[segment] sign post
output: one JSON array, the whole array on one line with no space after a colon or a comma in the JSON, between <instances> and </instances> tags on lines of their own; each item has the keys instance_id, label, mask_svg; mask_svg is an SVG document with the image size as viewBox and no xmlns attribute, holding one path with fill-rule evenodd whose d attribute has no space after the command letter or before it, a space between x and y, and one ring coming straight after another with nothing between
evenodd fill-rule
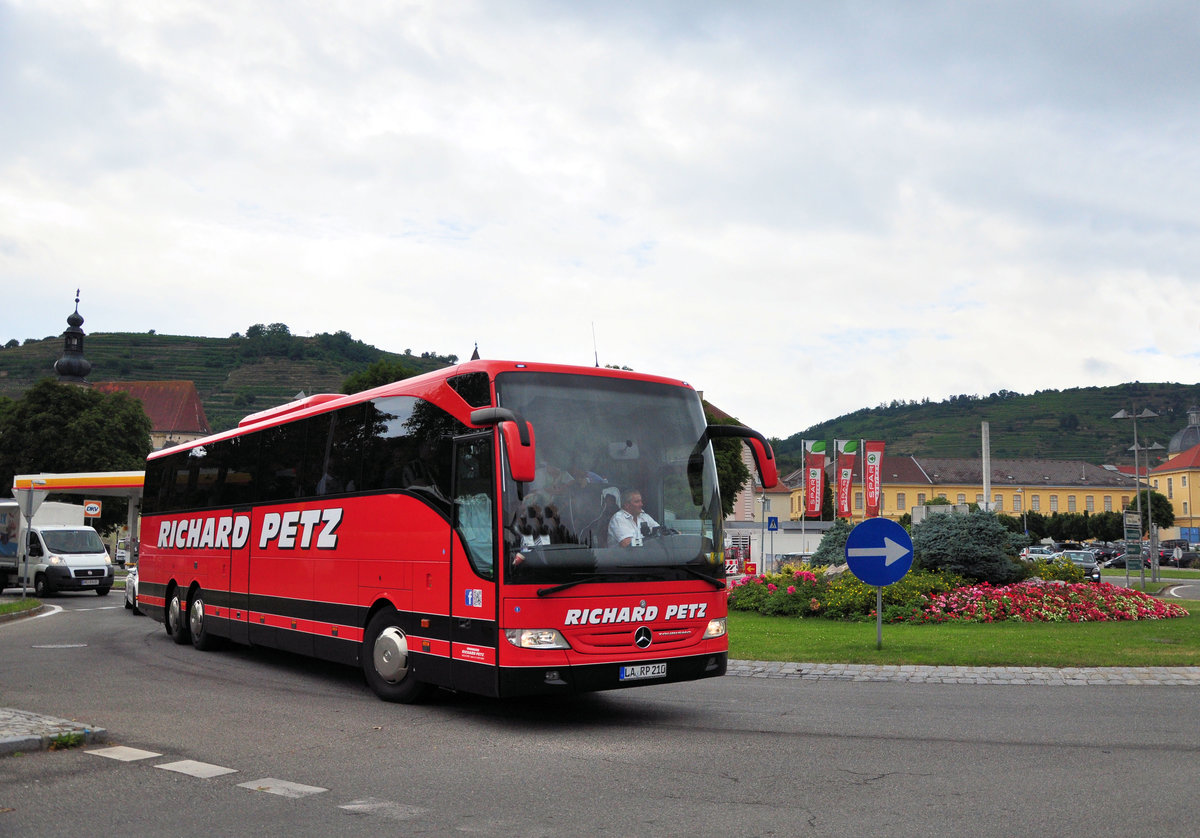
<instances>
[{"instance_id":1,"label":"sign post","mask_svg":"<svg viewBox=\"0 0 1200 838\"><path fill-rule=\"evenodd\" d=\"M847 539L845 553L849 568L862 582L876 587L877 601L877 649L882 649L882 587L898 582L910 570L913 559L913 547L911 538L904 528L890 519L878 517L865 519L852 529Z\"/></svg>"}]
</instances>

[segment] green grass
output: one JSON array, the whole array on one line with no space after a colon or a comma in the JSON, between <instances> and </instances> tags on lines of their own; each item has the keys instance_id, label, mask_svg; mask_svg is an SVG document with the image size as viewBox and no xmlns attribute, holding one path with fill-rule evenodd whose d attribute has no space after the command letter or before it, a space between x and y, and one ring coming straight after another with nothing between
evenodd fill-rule
<instances>
[{"instance_id":1,"label":"green grass","mask_svg":"<svg viewBox=\"0 0 1200 838\"><path fill-rule=\"evenodd\" d=\"M17 613L35 608L41 604L41 601L33 598L22 599L0 602L0 615L4 615Z\"/></svg>"},{"instance_id":2,"label":"green grass","mask_svg":"<svg viewBox=\"0 0 1200 838\"><path fill-rule=\"evenodd\" d=\"M1092 667L1099 666L1200 666L1200 602L1175 600L1190 612L1189 617L1158 620L1093 623L999 623L884 624L881 649L876 649L876 622L849 623L816 618L804 619L765 616L744 612L729 612L730 659L799 662L905 665Z\"/></svg>"}]
</instances>

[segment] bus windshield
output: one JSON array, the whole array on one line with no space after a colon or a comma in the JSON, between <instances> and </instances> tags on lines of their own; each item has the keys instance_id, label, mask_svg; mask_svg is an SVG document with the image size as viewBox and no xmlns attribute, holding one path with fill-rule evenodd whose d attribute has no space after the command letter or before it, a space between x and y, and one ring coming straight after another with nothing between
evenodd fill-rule
<instances>
[{"instance_id":1,"label":"bus windshield","mask_svg":"<svg viewBox=\"0 0 1200 838\"><path fill-rule=\"evenodd\" d=\"M720 552L722 518L712 451L705 434L707 425L698 395L691 388L665 383L557 373L513 372L496 376L497 403L530 422L536 435L537 473L532 483L514 483L506 472L502 496L506 583L561 585L593 580L616 581L673 580L701 577L723 586L724 564Z\"/></svg>"}]
</instances>

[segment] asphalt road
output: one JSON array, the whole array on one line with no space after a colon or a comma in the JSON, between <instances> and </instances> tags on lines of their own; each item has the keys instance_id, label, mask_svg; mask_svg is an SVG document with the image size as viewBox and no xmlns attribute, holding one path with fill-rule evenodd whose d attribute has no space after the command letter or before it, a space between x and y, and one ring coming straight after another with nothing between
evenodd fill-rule
<instances>
[{"instance_id":1,"label":"asphalt road","mask_svg":"<svg viewBox=\"0 0 1200 838\"><path fill-rule=\"evenodd\" d=\"M733 677L578 697L567 701L497 701L445 694L420 707L384 704L367 691L356 671L278 653L241 648L204 654L172 643L157 623L125 612L118 596L66 595L49 600L63 612L0 626L0 705L101 725L109 731L110 744L154 754L126 762L95 753L97 747L0 758L0 835L154 834L273 835L732 836L1195 835L1200 728L1187 720L1200 695L1191 688L1157 686L1085 687L997 686L780 680Z\"/></svg>"}]
</instances>

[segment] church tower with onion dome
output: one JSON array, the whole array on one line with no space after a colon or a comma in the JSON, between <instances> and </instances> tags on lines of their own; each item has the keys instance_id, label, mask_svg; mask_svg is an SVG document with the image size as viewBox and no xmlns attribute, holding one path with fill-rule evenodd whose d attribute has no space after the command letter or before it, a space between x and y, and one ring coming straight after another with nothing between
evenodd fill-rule
<instances>
[{"instance_id":1,"label":"church tower with onion dome","mask_svg":"<svg viewBox=\"0 0 1200 838\"><path fill-rule=\"evenodd\" d=\"M86 377L91 371L92 365L83 356L84 333L81 327L85 319L78 313L79 297L78 289L75 300L75 311L67 318L68 328L63 332L64 350L62 357L54 363L54 369L61 383L74 384L82 386L91 386Z\"/></svg>"}]
</instances>

